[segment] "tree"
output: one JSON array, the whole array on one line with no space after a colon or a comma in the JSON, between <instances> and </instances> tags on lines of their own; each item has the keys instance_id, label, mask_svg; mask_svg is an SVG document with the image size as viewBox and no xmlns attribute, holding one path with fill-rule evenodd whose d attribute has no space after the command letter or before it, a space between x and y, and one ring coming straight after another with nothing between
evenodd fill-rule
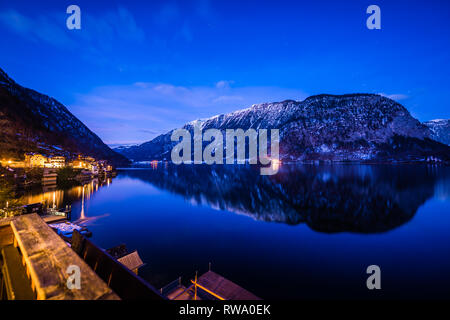
<instances>
[{"instance_id":1,"label":"tree","mask_svg":"<svg viewBox=\"0 0 450 320\"><path fill-rule=\"evenodd\" d=\"M22 213L21 202L16 196L15 191L14 184L11 178L8 174L5 169L0 167L0 218L3 218L18 215Z\"/></svg>"}]
</instances>

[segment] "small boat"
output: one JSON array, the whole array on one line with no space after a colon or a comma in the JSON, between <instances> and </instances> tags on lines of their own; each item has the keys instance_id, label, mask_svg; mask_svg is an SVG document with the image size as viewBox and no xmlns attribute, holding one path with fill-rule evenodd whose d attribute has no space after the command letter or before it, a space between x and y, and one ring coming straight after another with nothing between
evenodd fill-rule
<instances>
[{"instance_id":1,"label":"small boat","mask_svg":"<svg viewBox=\"0 0 450 320\"><path fill-rule=\"evenodd\" d=\"M92 233L85 227L80 226L70 222L66 221L67 222L49 224L49 225L56 233L64 238L66 238L71 239L74 231L75 230L79 231L84 236L88 237L92 236Z\"/></svg>"},{"instance_id":2,"label":"small boat","mask_svg":"<svg viewBox=\"0 0 450 320\"><path fill-rule=\"evenodd\" d=\"M35 203L22 206L24 215L25 214L29 214L33 213L42 214L43 212L43 203L39 202L37 203Z\"/></svg>"},{"instance_id":3,"label":"small boat","mask_svg":"<svg viewBox=\"0 0 450 320\"><path fill-rule=\"evenodd\" d=\"M70 210L64 209L49 208L45 210L45 214L47 215L58 216L68 217Z\"/></svg>"}]
</instances>

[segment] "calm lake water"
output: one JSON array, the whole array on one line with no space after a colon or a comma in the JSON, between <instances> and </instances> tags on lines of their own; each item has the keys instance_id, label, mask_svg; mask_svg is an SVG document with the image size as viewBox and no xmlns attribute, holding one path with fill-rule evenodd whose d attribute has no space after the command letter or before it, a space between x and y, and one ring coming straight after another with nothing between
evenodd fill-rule
<instances>
[{"instance_id":1,"label":"calm lake water","mask_svg":"<svg viewBox=\"0 0 450 320\"><path fill-rule=\"evenodd\" d=\"M198 270L200 274L207 271L209 261L213 270L264 299L339 298L450 298L450 168L431 166L407 165L282 165L276 176L261 176L257 168L249 166L209 166L195 165L175 166L159 164L157 168L120 170L117 177L100 185L94 182L86 186L34 195L29 201L46 199L50 205L53 201L59 206L72 203L73 221L81 217L89 219L88 227L93 233L92 240L104 249L125 243L129 249L137 249L146 265L140 269L140 275L158 289L181 275L186 281ZM381 290L369 291L366 286L366 267L374 264L381 267Z\"/></svg>"}]
</instances>

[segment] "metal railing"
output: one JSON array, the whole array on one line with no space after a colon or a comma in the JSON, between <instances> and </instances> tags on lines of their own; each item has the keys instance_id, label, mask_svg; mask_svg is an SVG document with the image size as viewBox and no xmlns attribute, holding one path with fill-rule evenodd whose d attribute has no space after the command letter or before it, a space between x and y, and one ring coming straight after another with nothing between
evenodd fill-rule
<instances>
[{"instance_id":1,"label":"metal railing","mask_svg":"<svg viewBox=\"0 0 450 320\"><path fill-rule=\"evenodd\" d=\"M161 295L166 296L172 292L176 289L182 287L181 281L181 277L180 277L175 280L171 282L165 286L161 288L160 287L160 291Z\"/></svg>"}]
</instances>

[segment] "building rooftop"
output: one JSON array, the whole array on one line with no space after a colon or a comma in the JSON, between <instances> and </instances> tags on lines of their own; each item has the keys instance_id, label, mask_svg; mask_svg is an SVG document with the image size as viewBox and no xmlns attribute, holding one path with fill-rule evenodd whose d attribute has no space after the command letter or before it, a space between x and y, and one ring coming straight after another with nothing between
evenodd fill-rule
<instances>
[{"instance_id":1,"label":"building rooftop","mask_svg":"<svg viewBox=\"0 0 450 320\"><path fill-rule=\"evenodd\" d=\"M128 269L133 270L137 269L143 266L144 264L139 255L137 251L133 251L133 252L126 255L118 259L117 260L128 268Z\"/></svg>"}]
</instances>

